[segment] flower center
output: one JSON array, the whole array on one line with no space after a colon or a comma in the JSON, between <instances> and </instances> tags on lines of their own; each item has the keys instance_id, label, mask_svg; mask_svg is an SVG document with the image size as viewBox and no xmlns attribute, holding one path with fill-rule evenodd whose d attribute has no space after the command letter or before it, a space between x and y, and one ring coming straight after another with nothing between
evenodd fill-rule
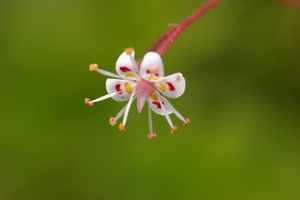
<instances>
[{"instance_id":1,"label":"flower center","mask_svg":"<svg viewBox=\"0 0 300 200\"><path fill-rule=\"evenodd\" d=\"M142 78L141 79L137 81L136 91L137 97L137 104L139 114L141 112L144 105L147 99L154 91L154 88L153 83Z\"/></svg>"}]
</instances>

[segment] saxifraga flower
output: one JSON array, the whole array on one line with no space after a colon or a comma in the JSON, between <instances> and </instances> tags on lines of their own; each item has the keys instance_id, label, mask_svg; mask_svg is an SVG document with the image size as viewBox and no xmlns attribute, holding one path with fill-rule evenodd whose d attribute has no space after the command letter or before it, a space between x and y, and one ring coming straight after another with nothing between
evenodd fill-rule
<instances>
[{"instance_id":1,"label":"saxifraga flower","mask_svg":"<svg viewBox=\"0 0 300 200\"><path fill-rule=\"evenodd\" d=\"M173 125L172 121L169 115L173 113L182 121L185 126L191 121L187 118L184 118L171 104L168 100L161 95L162 94L167 97L172 98L179 98L184 92L186 84L183 76L181 73L177 73L164 77L164 67L160 55L155 52L148 52L144 57L139 68L134 58L134 50L131 48L127 48L119 57L116 63L116 70L117 74L112 73L98 68L98 64L90 64L90 71L96 71L102 74L116 79L109 78L106 82L106 89L108 94L93 100L86 98L85 102L88 106L92 106L96 102L104 100L110 97L116 101L124 101L129 100L128 102L115 117L110 118L110 125L116 125L119 118L124 114L123 121L119 126L119 129L122 133L126 131L125 127L131 104L137 97L137 108L139 113L141 112L144 106L145 102L148 102L149 128L151 132L147 135L149 139L155 139L157 135L153 132L153 128L151 110L158 114L165 116L167 121L171 128L171 133L173 134L177 131L177 127Z\"/></svg>"}]
</instances>

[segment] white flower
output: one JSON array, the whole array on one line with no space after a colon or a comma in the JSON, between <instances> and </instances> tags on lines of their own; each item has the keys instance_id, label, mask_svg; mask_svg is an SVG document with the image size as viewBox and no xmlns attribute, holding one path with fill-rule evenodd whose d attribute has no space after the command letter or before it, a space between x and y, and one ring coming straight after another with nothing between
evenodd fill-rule
<instances>
[{"instance_id":1,"label":"white flower","mask_svg":"<svg viewBox=\"0 0 300 200\"><path fill-rule=\"evenodd\" d=\"M170 98L175 98L179 97L184 93L185 87L185 79L181 73L177 73L164 77L164 68L160 55L154 52L148 52L144 57L139 68L134 58L134 50L131 48L127 48L119 57L116 63L116 70L118 75L99 69L97 64L90 64L90 71L97 71L102 74L108 76L119 79L108 78L106 82L106 89L109 94L93 100L85 99L85 103L91 107L94 103L104 100L110 97L117 101L124 101L129 100L128 102L115 117L110 118L110 124L115 125L117 120L124 114L123 121L119 126L120 132L125 132L125 126L128 116L131 104L137 97L137 108L139 113L141 112L146 100L148 103L149 123L150 133L147 138L152 139L156 138L156 134L153 132L151 112L151 108L156 113L165 116L168 123L170 125L172 134L177 131L177 127L172 124L169 114L173 113L187 125L190 121L189 119L185 119L171 104L170 102L161 95L162 94Z\"/></svg>"}]
</instances>

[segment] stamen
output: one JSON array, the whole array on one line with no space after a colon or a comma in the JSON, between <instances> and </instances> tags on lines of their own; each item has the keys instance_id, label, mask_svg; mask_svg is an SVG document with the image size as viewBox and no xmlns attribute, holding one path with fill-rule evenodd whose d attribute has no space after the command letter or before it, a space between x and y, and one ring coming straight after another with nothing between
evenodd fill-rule
<instances>
[{"instance_id":1,"label":"stamen","mask_svg":"<svg viewBox=\"0 0 300 200\"><path fill-rule=\"evenodd\" d=\"M150 133L147 135L150 140L152 140L156 138L158 136L154 133Z\"/></svg>"},{"instance_id":2,"label":"stamen","mask_svg":"<svg viewBox=\"0 0 300 200\"><path fill-rule=\"evenodd\" d=\"M119 124L119 130L124 133L125 131L126 133L125 125L121 124Z\"/></svg>"},{"instance_id":3,"label":"stamen","mask_svg":"<svg viewBox=\"0 0 300 200\"><path fill-rule=\"evenodd\" d=\"M85 98L85 104L89 106L92 106L93 104L94 103L89 100L91 99Z\"/></svg>"},{"instance_id":4,"label":"stamen","mask_svg":"<svg viewBox=\"0 0 300 200\"><path fill-rule=\"evenodd\" d=\"M148 119L149 125L150 135L153 131L153 128L152 117L150 103L150 101L148 101ZM149 135L148 136L149 138Z\"/></svg>"},{"instance_id":5,"label":"stamen","mask_svg":"<svg viewBox=\"0 0 300 200\"><path fill-rule=\"evenodd\" d=\"M120 76L107 71L97 68L96 70L97 72L106 76L107 76L120 79L121 77Z\"/></svg>"},{"instance_id":6,"label":"stamen","mask_svg":"<svg viewBox=\"0 0 300 200\"><path fill-rule=\"evenodd\" d=\"M125 53L129 55L133 52L133 48L126 48L124 51Z\"/></svg>"},{"instance_id":7,"label":"stamen","mask_svg":"<svg viewBox=\"0 0 300 200\"><path fill-rule=\"evenodd\" d=\"M190 119L188 118L186 118L186 122L182 124L185 126L186 126L190 123Z\"/></svg>"},{"instance_id":8,"label":"stamen","mask_svg":"<svg viewBox=\"0 0 300 200\"><path fill-rule=\"evenodd\" d=\"M168 113L166 111L164 105L161 100L160 94L156 92L155 92L158 97L159 102L164 113L166 119L168 123L173 130L174 126L170 118Z\"/></svg>"},{"instance_id":9,"label":"stamen","mask_svg":"<svg viewBox=\"0 0 300 200\"><path fill-rule=\"evenodd\" d=\"M96 63L94 64L90 64L89 66L89 70L92 71L96 71L98 69L98 65Z\"/></svg>"},{"instance_id":10,"label":"stamen","mask_svg":"<svg viewBox=\"0 0 300 200\"><path fill-rule=\"evenodd\" d=\"M190 120L187 118L185 119L172 105L167 99L163 99L165 100L165 106L171 110L172 110L175 115L182 121L183 121L185 126L189 124Z\"/></svg>"},{"instance_id":11,"label":"stamen","mask_svg":"<svg viewBox=\"0 0 300 200\"><path fill-rule=\"evenodd\" d=\"M138 75L139 75L139 69L136 62L133 58L134 57L130 56L131 62L134 67L135 70Z\"/></svg>"},{"instance_id":12,"label":"stamen","mask_svg":"<svg viewBox=\"0 0 300 200\"><path fill-rule=\"evenodd\" d=\"M176 132L177 132L177 126L174 126L172 130L170 131L172 135L173 134Z\"/></svg>"},{"instance_id":13,"label":"stamen","mask_svg":"<svg viewBox=\"0 0 300 200\"><path fill-rule=\"evenodd\" d=\"M115 117L111 117L109 121L111 122L109 123L113 126L116 125L117 120L123 115L125 111L128 104L126 104L119 112Z\"/></svg>"},{"instance_id":14,"label":"stamen","mask_svg":"<svg viewBox=\"0 0 300 200\"><path fill-rule=\"evenodd\" d=\"M130 108L130 107L132 103L135 98L134 99L135 95L135 88L130 98L126 107L125 112L123 119L123 122L124 126L125 126L128 115Z\"/></svg>"},{"instance_id":15,"label":"stamen","mask_svg":"<svg viewBox=\"0 0 300 200\"><path fill-rule=\"evenodd\" d=\"M101 101L109 98L114 96L118 94L120 92L114 92L109 94L108 94L93 100L89 102L90 103L89 104ZM89 99L87 100L89 101Z\"/></svg>"}]
</instances>

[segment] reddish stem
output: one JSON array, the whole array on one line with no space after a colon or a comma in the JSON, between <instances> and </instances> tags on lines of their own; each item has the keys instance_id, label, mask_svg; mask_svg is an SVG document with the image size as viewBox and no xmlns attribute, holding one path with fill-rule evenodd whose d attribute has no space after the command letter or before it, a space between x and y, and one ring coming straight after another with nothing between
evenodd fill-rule
<instances>
[{"instance_id":1,"label":"reddish stem","mask_svg":"<svg viewBox=\"0 0 300 200\"><path fill-rule=\"evenodd\" d=\"M157 51L160 46L161 46L164 41L165 40L170 37L175 30L175 27L174 27L168 31L159 38L156 42L149 50L150 51Z\"/></svg>"},{"instance_id":2,"label":"reddish stem","mask_svg":"<svg viewBox=\"0 0 300 200\"><path fill-rule=\"evenodd\" d=\"M299 10L300 6L300 0L278 0L280 1L293 6L298 8Z\"/></svg>"},{"instance_id":3,"label":"reddish stem","mask_svg":"<svg viewBox=\"0 0 300 200\"><path fill-rule=\"evenodd\" d=\"M220 0L210 0L200 8L190 16L179 24L168 31L162 36L161 36L155 44L151 47L150 51L154 51L156 50L159 55L163 56L166 51L177 38L182 32L194 22L202 16L216 5L222 1Z\"/></svg>"}]
</instances>

